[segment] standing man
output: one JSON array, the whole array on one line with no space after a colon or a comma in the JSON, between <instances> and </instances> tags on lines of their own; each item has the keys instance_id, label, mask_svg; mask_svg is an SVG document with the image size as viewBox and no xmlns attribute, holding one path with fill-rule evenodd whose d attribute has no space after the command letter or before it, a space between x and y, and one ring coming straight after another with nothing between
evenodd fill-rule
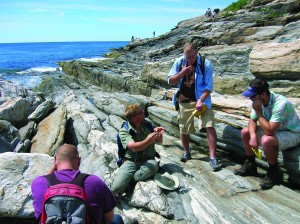
<instances>
[{"instance_id":1,"label":"standing man","mask_svg":"<svg viewBox=\"0 0 300 224\"><path fill-rule=\"evenodd\" d=\"M158 163L155 159L156 154L155 147L155 143L162 143L163 138L164 128L162 127L157 127L151 130L150 131L149 125L146 125L145 117L144 111L139 105L135 104L127 105L124 112L125 117L128 122L128 130L124 127L120 129L119 134L121 142L123 146L126 150L125 157L125 161L120 167L112 185L111 189L114 195L121 193L125 190L132 181L136 182L145 180L151 177L158 171L159 167Z\"/></svg>"},{"instance_id":2,"label":"standing man","mask_svg":"<svg viewBox=\"0 0 300 224\"><path fill-rule=\"evenodd\" d=\"M255 156L252 150L257 150L260 145L264 151L264 152L269 165L265 179L261 185L262 189L269 189L276 185L281 183L283 179L283 174L278 164L278 151L287 149L296 146L300 143L300 120L292 105L284 96L270 92L268 83L264 80L257 78L251 82L249 88L241 94L244 96L249 97L252 102L252 109L249 120L248 127L243 128L241 135L244 148L247 158L242 168L234 171L236 175L245 176L257 176L257 166L255 162Z\"/></svg>"},{"instance_id":3,"label":"standing man","mask_svg":"<svg viewBox=\"0 0 300 224\"><path fill-rule=\"evenodd\" d=\"M117 203L109 188L107 186L98 176L93 175L89 175L86 179L84 183L84 188L88 199L90 216L94 218L97 224L106 223L122 224L123 221L120 215L116 215L113 210ZM65 144L60 146L55 155L54 164L50 171L50 173L54 172L55 178L63 182L70 182L74 179L80 174L79 167L80 163L80 159L77 148L74 145ZM38 176L32 183L31 187L32 191L33 203L36 218L40 219L43 208L44 195L49 186L47 179L43 176Z\"/></svg>"},{"instance_id":4,"label":"standing man","mask_svg":"<svg viewBox=\"0 0 300 224\"><path fill-rule=\"evenodd\" d=\"M213 170L216 171L220 169L221 165L219 164L215 154L216 150L216 143L217 137L215 129L213 125L214 113L212 109L211 94L213 90L213 68L211 62L206 59L204 66L204 75L200 68L201 60L201 56L198 52L196 46L190 42L185 44L183 49L184 55L176 60L171 69L167 77L169 85L178 85L178 90L173 99L179 103L178 118L180 132L180 136L184 151L184 154L180 161L185 162L191 159L191 156L189 148L190 134L195 133L193 111L196 109L201 111L205 103L207 110L200 116L198 123L199 131L207 133L207 140L210 152L210 164Z\"/></svg>"}]
</instances>

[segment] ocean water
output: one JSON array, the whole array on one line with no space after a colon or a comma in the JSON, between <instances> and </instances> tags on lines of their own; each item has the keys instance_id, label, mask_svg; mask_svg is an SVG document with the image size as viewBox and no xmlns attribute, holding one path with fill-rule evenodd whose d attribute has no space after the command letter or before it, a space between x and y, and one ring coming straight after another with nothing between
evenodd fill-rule
<instances>
[{"instance_id":1,"label":"ocean water","mask_svg":"<svg viewBox=\"0 0 300 224\"><path fill-rule=\"evenodd\" d=\"M32 88L40 83L43 76L48 76L55 73L61 72L58 63L60 61L75 60L96 61L104 58L104 54L109 52L111 48L117 48L122 47L128 44L128 41L103 41L99 42L61 42L17 43L12 43L0 44L0 79L9 80L26 88Z\"/></svg>"}]
</instances>

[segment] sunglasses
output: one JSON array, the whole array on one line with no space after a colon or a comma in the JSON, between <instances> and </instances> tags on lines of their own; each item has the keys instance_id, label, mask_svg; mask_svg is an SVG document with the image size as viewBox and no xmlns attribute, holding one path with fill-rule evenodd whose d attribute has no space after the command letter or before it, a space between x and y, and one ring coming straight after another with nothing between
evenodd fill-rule
<instances>
[{"instance_id":1,"label":"sunglasses","mask_svg":"<svg viewBox=\"0 0 300 224\"><path fill-rule=\"evenodd\" d=\"M145 113L144 112L144 109L141 110L137 113L133 116L135 116L141 114Z\"/></svg>"},{"instance_id":2,"label":"sunglasses","mask_svg":"<svg viewBox=\"0 0 300 224\"><path fill-rule=\"evenodd\" d=\"M197 54L193 54L195 55L188 56L184 55L185 59L188 60L195 59L197 56Z\"/></svg>"}]
</instances>

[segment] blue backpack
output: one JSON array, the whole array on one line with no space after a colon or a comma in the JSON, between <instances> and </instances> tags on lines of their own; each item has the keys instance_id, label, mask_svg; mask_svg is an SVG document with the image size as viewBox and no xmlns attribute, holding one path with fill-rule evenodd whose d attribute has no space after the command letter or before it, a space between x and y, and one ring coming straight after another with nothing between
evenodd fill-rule
<instances>
[{"instance_id":1,"label":"blue backpack","mask_svg":"<svg viewBox=\"0 0 300 224\"><path fill-rule=\"evenodd\" d=\"M121 142L121 140L119 134L119 132L116 136L116 141L118 148L118 157L117 164L119 168L125 161L125 155L127 148L124 148ZM131 135L132 136L136 135L135 134L134 132L129 131L129 129L128 120L121 125L121 129L122 128L124 127ZM144 123L147 128L152 132L154 131L154 129L150 121L145 120Z\"/></svg>"}]
</instances>

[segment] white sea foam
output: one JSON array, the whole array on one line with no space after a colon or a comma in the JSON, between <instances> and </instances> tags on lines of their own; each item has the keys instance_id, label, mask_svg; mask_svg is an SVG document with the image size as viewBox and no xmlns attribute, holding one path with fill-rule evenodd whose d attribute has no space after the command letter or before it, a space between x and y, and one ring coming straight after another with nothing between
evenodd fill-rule
<instances>
[{"instance_id":1,"label":"white sea foam","mask_svg":"<svg viewBox=\"0 0 300 224\"><path fill-rule=\"evenodd\" d=\"M100 57L94 57L92 58L82 58L78 59L81 61L96 62L100 60L105 60L108 58Z\"/></svg>"},{"instance_id":2,"label":"white sea foam","mask_svg":"<svg viewBox=\"0 0 300 224\"><path fill-rule=\"evenodd\" d=\"M24 74L39 72L39 73L46 72L52 72L57 70L57 68L51 67L34 67L36 68L32 68L22 71L16 73L21 75Z\"/></svg>"}]
</instances>

